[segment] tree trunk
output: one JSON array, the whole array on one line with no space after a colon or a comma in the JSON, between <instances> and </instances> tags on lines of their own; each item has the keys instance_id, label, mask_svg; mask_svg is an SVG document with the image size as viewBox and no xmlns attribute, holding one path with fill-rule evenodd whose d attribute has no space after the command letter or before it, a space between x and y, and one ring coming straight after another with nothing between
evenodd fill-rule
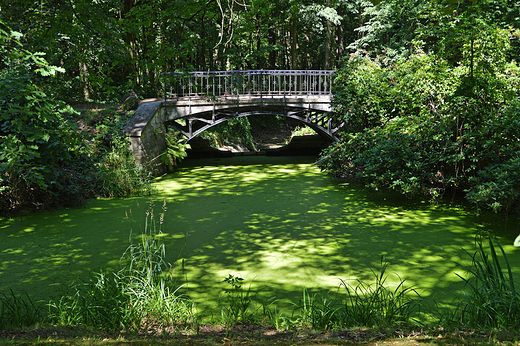
<instances>
[{"instance_id":1,"label":"tree trunk","mask_svg":"<svg viewBox=\"0 0 520 346\"><path fill-rule=\"evenodd\" d=\"M291 69L296 70L299 66L297 61L298 57L297 53L298 45L297 21L296 17L293 13L290 20L290 26L291 48Z\"/></svg>"},{"instance_id":2,"label":"tree trunk","mask_svg":"<svg viewBox=\"0 0 520 346\"><path fill-rule=\"evenodd\" d=\"M256 16L256 33L257 37L256 48L257 52L259 52L261 48L261 21L260 16L258 13ZM257 59L256 57L257 63L257 69L261 69L263 68L262 64L262 60L260 55L257 55Z\"/></svg>"},{"instance_id":3,"label":"tree trunk","mask_svg":"<svg viewBox=\"0 0 520 346\"><path fill-rule=\"evenodd\" d=\"M325 50L324 69L327 70L331 68L330 60L331 58L331 45L332 27L332 23L328 20L326 20L326 33ZM330 6L330 0L327 0L327 6L331 7Z\"/></svg>"},{"instance_id":4,"label":"tree trunk","mask_svg":"<svg viewBox=\"0 0 520 346\"><path fill-rule=\"evenodd\" d=\"M79 65L80 79L82 86L82 90L84 99L87 100L91 99L90 87L90 83L88 81L88 71L87 64L84 62L80 62Z\"/></svg>"},{"instance_id":5,"label":"tree trunk","mask_svg":"<svg viewBox=\"0 0 520 346\"><path fill-rule=\"evenodd\" d=\"M126 80L131 75L135 76L136 70L135 62L136 60L136 54L137 38L135 33L131 32L129 28L126 28L125 33L123 38L125 43L126 48L130 56L130 59L123 68L123 73L122 80ZM134 6L134 0L123 0L123 9L121 13L121 18L123 22L123 27L125 27L124 23L133 19L127 17Z\"/></svg>"},{"instance_id":6,"label":"tree trunk","mask_svg":"<svg viewBox=\"0 0 520 346\"><path fill-rule=\"evenodd\" d=\"M336 55L336 56L340 58L344 56L345 52L344 23L342 23L336 27L336 36L338 40L337 44ZM343 8L341 5L338 9L338 15L344 18ZM334 69L337 66L333 66ZM336 62L337 64L337 59Z\"/></svg>"},{"instance_id":7,"label":"tree trunk","mask_svg":"<svg viewBox=\"0 0 520 346\"><path fill-rule=\"evenodd\" d=\"M276 42L276 28L275 23L272 23L269 28L268 31L268 43L270 47L269 56L269 68L272 69L276 69L276 52L275 48Z\"/></svg>"}]
</instances>

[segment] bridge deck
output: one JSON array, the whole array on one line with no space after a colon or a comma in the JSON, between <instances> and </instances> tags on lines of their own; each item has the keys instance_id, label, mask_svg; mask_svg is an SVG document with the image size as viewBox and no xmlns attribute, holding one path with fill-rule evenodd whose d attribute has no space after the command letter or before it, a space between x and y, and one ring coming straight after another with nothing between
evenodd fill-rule
<instances>
[{"instance_id":1,"label":"bridge deck","mask_svg":"<svg viewBox=\"0 0 520 346\"><path fill-rule=\"evenodd\" d=\"M326 112L330 112L331 108L330 104L331 98L329 94L323 95L282 96L278 95L261 96L249 95L228 95L210 98L204 97L185 97L174 99L170 99L163 102L163 107L175 107L177 111L175 115L170 115L169 121L173 119L172 116L177 117L185 117L193 114L210 111L218 111L224 109L243 107L256 107L260 110L265 107L273 106L282 107L299 107L303 109Z\"/></svg>"}]
</instances>

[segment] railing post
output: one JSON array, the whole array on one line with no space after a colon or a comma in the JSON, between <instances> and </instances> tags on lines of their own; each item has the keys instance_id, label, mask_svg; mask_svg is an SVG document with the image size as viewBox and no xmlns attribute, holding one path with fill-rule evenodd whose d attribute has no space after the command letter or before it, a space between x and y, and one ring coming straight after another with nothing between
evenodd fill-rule
<instances>
[{"instance_id":1,"label":"railing post","mask_svg":"<svg viewBox=\"0 0 520 346\"><path fill-rule=\"evenodd\" d=\"M237 95L236 100L237 98L237 107L239 107L239 97L240 91L239 89L240 85L239 81L240 77L240 72L236 72L235 75L236 73L236 83Z\"/></svg>"}]
</instances>

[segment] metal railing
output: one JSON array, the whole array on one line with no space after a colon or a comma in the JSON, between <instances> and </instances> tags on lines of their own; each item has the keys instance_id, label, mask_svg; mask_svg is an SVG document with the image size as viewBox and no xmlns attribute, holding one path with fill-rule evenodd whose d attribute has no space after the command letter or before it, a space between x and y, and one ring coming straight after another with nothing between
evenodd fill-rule
<instances>
[{"instance_id":1,"label":"metal railing","mask_svg":"<svg viewBox=\"0 0 520 346\"><path fill-rule=\"evenodd\" d=\"M194 98L215 98L229 96L280 96L327 95L331 94L332 74L336 71L328 70L236 70L232 71L202 71L182 73L178 72L163 74L165 88L164 93L166 99L187 97Z\"/></svg>"}]
</instances>

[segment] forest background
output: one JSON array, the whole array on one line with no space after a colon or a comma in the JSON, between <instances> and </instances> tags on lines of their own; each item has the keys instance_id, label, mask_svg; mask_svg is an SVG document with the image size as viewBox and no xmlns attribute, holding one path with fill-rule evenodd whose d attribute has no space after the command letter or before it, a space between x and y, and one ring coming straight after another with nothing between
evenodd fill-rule
<instances>
[{"instance_id":1,"label":"forest background","mask_svg":"<svg viewBox=\"0 0 520 346\"><path fill-rule=\"evenodd\" d=\"M289 1L235 0L170 1L160 0L53 0L47 1L1 0L0 7L0 209L6 211L71 205L94 195L122 196L149 191L147 170L133 164L122 131L128 112L114 112L89 119L96 126L94 131L84 131L76 110L69 106L81 102L113 102L132 89L142 98L162 96L161 73L179 71L253 69L337 69L334 91L335 116L346 122L341 134L342 142L330 147L321 158L321 168L341 178L357 179L374 188L389 187L410 195L425 195L436 201L448 191L462 191L476 207L512 211L520 200L520 115L518 58L520 53L520 4L513 0L432 1L416 0L388 0L377 2L358 0Z\"/></svg>"}]
</instances>

